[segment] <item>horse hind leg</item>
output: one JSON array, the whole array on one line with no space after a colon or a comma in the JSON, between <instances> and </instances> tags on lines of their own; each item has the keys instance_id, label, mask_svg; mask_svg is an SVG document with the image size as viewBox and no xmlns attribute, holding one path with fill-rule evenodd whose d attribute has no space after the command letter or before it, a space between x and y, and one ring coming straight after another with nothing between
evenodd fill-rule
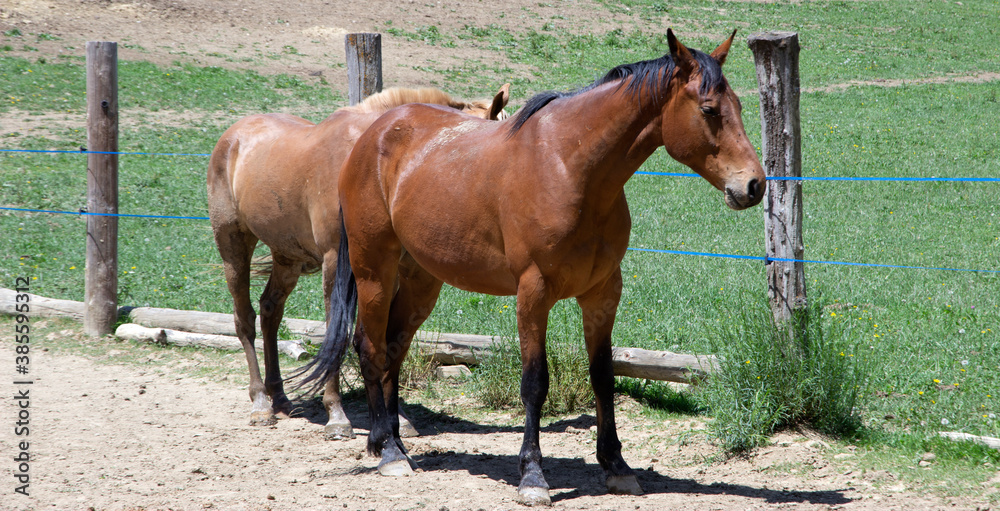
<instances>
[{"instance_id":1,"label":"horse hind leg","mask_svg":"<svg viewBox=\"0 0 1000 511\"><path fill-rule=\"evenodd\" d=\"M250 425L269 425L274 423L275 419L270 409L259 367L258 359L254 346L256 335L255 314L250 297L250 270L253 251L257 242L257 238L234 223L219 224L213 220L214 237L222 259L226 282L234 303L234 322L237 335L241 342L247 362L250 380L249 391L252 407Z\"/></svg>"},{"instance_id":2,"label":"horse hind leg","mask_svg":"<svg viewBox=\"0 0 1000 511\"><path fill-rule=\"evenodd\" d=\"M339 373L326 380L322 402L328 414L328 421L324 428L324 433L327 440L344 440L356 438L353 427L344 410L340 393L339 378Z\"/></svg>"},{"instance_id":3,"label":"horse hind leg","mask_svg":"<svg viewBox=\"0 0 1000 511\"><path fill-rule=\"evenodd\" d=\"M328 414L328 421L324 428L326 438L332 440L351 439L355 438L352 425L343 408L342 397L340 391L340 368L336 367L333 374L325 383L323 399L323 404ZM335 280L335 273L338 255L337 251L330 250L325 254L322 267L323 277L323 289L326 314L330 314L330 298ZM419 433L402 411L400 406L397 417L399 434L402 438L419 436Z\"/></svg>"},{"instance_id":4,"label":"horse hind leg","mask_svg":"<svg viewBox=\"0 0 1000 511\"><path fill-rule=\"evenodd\" d=\"M437 301L443 283L421 268L407 253L401 259L399 270L399 286L392 301L386 335L387 355L386 371L383 375L383 388L387 409L390 413L396 409L397 414L393 429L397 439L407 437L417 437L419 433L403 412L398 395L399 387L399 374L412 340L417 330L431 313Z\"/></svg>"},{"instance_id":5,"label":"horse hind leg","mask_svg":"<svg viewBox=\"0 0 1000 511\"><path fill-rule=\"evenodd\" d=\"M271 414L276 417L287 418L291 412L291 403L285 393L280 371L277 346L277 338L287 298L297 283L301 269L301 265L282 260L279 255L271 253L273 262L271 273L260 300L261 327L265 367L264 388L271 402Z\"/></svg>"},{"instance_id":6,"label":"horse hind leg","mask_svg":"<svg viewBox=\"0 0 1000 511\"><path fill-rule=\"evenodd\" d=\"M367 441L369 453L381 457L378 467L379 474L397 476L413 474L410 460L398 438L397 408L388 408L383 381L388 365L386 335L399 263L400 249L392 240L383 239L372 241L357 259L351 257L357 284L358 318L354 341L355 347L358 353L361 373L364 380L371 422L371 429Z\"/></svg>"},{"instance_id":7,"label":"horse hind leg","mask_svg":"<svg viewBox=\"0 0 1000 511\"><path fill-rule=\"evenodd\" d=\"M340 391L340 373L341 367L334 367L332 376L325 382L324 392L322 402L328 414L328 421L324 428L325 437L329 440L353 439L355 436L352 425L343 408L342 399ZM322 267L322 284L326 316L329 318L331 306L331 294L333 290L336 274L338 252L330 249L324 256ZM342 355L339 360L343 361Z\"/></svg>"},{"instance_id":8,"label":"horse hind leg","mask_svg":"<svg viewBox=\"0 0 1000 511\"><path fill-rule=\"evenodd\" d=\"M397 416L399 435L402 438L411 438L420 436L419 432L413 424L413 422L406 416L401 404L398 408L398 412Z\"/></svg>"}]
</instances>

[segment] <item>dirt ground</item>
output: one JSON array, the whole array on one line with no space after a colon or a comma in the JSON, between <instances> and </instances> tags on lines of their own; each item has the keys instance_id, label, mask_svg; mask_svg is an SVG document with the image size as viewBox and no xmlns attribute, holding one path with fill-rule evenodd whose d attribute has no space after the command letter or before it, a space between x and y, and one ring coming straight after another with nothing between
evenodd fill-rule
<instances>
[{"instance_id":1,"label":"dirt ground","mask_svg":"<svg viewBox=\"0 0 1000 511\"><path fill-rule=\"evenodd\" d=\"M364 400L349 401L348 410L358 436L349 442L324 440L325 413L316 401L298 402L299 414L272 427L250 427L246 383L190 376L193 367L213 361L197 353L133 347L129 344L99 341L98 355L86 357L43 349L46 345L83 339L79 328L51 327L43 320L34 324L30 418L30 497L13 494L12 461L4 463L5 498L0 503L2 510L299 510L303 509L394 510L411 509L488 510L524 508L516 502L517 456L521 440L520 417L512 413L491 413L486 419L474 400L457 392L440 392L445 397L434 410L410 403L407 409L423 436L405 441L419 468L414 476L397 479L377 475L377 459L364 454L367 416ZM617 410L625 458L637 472L645 496L608 496L594 452L594 416L586 413L555 420L542 429L543 462L556 509L702 510L745 509L843 510L986 509L985 504L968 498L949 499L910 489L892 473L855 463L855 454L811 434L789 433L774 437L774 444L747 459L715 460L718 448L707 441L702 421L689 419L654 420L641 416L637 403L622 397ZM22 388L7 383L2 414L9 426L17 416L17 402L5 397ZM12 427L4 427L0 450L8 461L18 452ZM0 343L0 367L13 367L13 343L5 336ZM221 363L240 372L246 365L238 352Z\"/></svg>"},{"instance_id":2,"label":"dirt ground","mask_svg":"<svg viewBox=\"0 0 1000 511\"><path fill-rule=\"evenodd\" d=\"M133 510L451 509L516 509L517 457L522 435L517 418L470 419L463 413L477 405L461 395L432 411L417 405L409 410L424 436L406 441L420 471L406 479L383 478L374 470L377 460L364 454L366 414L364 402L352 402L349 412L359 434L355 440L336 442L322 438L323 412L307 402L303 415L264 428L248 426L249 402L244 384L190 377L182 362L117 365L96 362L87 358L35 350L32 361L35 382L31 388L31 498L13 494L16 441L12 425L18 409L13 384L3 384L1 447L3 492L0 509ZM343 33L385 30L386 24L409 31L433 24L446 28L498 24L524 31L548 23L582 32L644 23L622 14L611 14L591 0L552 2L517 0L507 2L408 0L359 2L304 0L287 4L262 0L151 0L132 3L115 0L4 0L0 5L0 33L16 27L23 35L8 54L30 57L66 55L82 56L86 40L119 41L119 58L255 69L263 73L286 73L339 85L345 82ZM985 509L985 503L966 498L946 499L910 488L889 471L852 465L854 453L831 446L813 435L785 434L747 460L711 461L719 451L699 433L705 426L697 420L651 421L636 412L639 405L623 399L619 407L619 432L625 444L625 459L637 470L645 496L607 496L594 454L593 416L586 414L551 423L541 433L544 462L555 509L793 509L798 510ZM521 74L529 71L504 60L504 55L463 40L449 50L384 36L386 85L424 86L437 76L417 68L423 62L445 67L452 61L497 59ZM0 339L0 368L14 367L14 348L6 333ZM50 334L42 344L78 334L64 331ZM237 354L231 363L245 365Z\"/></svg>"}]
</instances>

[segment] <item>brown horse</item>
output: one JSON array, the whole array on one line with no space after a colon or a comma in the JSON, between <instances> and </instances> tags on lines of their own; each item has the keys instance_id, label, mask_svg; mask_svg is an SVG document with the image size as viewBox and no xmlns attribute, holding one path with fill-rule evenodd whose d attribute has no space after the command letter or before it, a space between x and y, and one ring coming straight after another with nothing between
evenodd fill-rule
<instances>
[{"instance_id":1,"label":"brown horse","mask_svg":"<svg viewBox=\"0 0 1000 511\"><path fill-rule=\"evenodd\" d=\"M341 227L338 193L332 187L338 180L340 168L357 139L382 113L402 104L421 102L444 105L457 114L461 112L490 120L507 116L503 109L509 97L509 84L504 85L492 101L462 102L437 89L390 89L371 96L357 105L339 109L318 124L287 114L252 115L239 120L222 135L211 155L207 179L209 212L217 246L223 260L226 281L234 302L235 327L246 354L250 374L251 424L272 424L278 415L287 415L292 408L284 390L278 363L276 342L285 302L301 274L322 269L324 297L331 293ZM252 255L258 240L270 247L272 263L269 279L260 299L261 328L266 376L262 382L254 345L255 317L249 293ZM352 427L342 409L337 372L327 382L323 402L329 413L327 434L334 437L353 437Z\"/></svg>"},{"instance_id":2,"label":"brown horse","mask_svg":"<svg viewBox=\"0 0 1000 511\"><path fill-rule=\"evenodd\" d=\"M359 139L341 171L339 187L345 225L340 253L349 240L349 257L339 261L333 308L351 311L340 315L332 312L325 344L346 344L356 300L358 317L354 340L360 359L372 423L367 450L381 457L378 471L389 476L411 474L412 464L397 434L398 370L414 333L435 305L443 281L466 290L497 295L515 295L522 366L521 397L527 414L520 456L520 499L527 504L549 503L548 485L542 473L539 440L540 413L549 385L545 348L548 313L557 300L575 297L581 309L597 412L597 455L611 493L639 494L642 488L622 456L614 417L611 333L622 290L621 263L628 244L631 221L623 186L659 145L722 192L728 207L739 210L760 203L765 187L765 174L743 127L740 102L720 71L736 32L709 55L685 48L668 30L669 53L658 59L619 66L591 85L574 93L545 93L533 98L514 116L503 123L486 123L435 106L409 105L391 111L374 123ZM310 377L323 378L322 360Z\"/></svg>"}]
</instances>

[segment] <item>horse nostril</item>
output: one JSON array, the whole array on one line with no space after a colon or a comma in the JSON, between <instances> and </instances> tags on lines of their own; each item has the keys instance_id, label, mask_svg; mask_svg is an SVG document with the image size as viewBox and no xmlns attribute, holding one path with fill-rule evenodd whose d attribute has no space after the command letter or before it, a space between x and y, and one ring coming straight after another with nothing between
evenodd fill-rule
<instances>
[{"instance_id":1,"label":"horse nostril","mask_svg":"<svg viewBox=\"0 0 1000 511\"><path fill-rule=\"evenodd\" d=\"M760 193L759 182L756 178L749 180L748 187L748 197L751 199L757 199Z\"/></svg>"}]
</instances>

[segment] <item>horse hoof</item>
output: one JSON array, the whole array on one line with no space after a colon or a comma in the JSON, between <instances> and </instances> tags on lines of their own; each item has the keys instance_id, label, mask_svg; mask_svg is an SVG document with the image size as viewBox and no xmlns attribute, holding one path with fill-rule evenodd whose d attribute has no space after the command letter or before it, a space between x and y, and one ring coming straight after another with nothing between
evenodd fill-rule
<instances>
[{"instance_id":1,"label":"horse hoof","mask_svg":"<svg viewBox=\"0 0 1000 511\"><path fill-rule=\"evenodd\" d=\"M287 419L291 417L293 412L292 408L289 403L289 406L278 408L274 408L272 411L273 415L280 419Z\"/></svg>"},{"instance_id":2,"label":"horse hoof","mask_svg":"<svg viewBox=\"0 0 1000 511\"><path fill-rule=\"evenodd\" d=\"M261 412L254 412L251 414L250 423L251 426L270 426L275 425L278 421L278 417L269 411L263 411Z\"/></svg>"},{"instance_id":3,"label":"horse hoof","mask_svg":"<svg viewBox=\"0 0 1000 511\"><path fill-rule=\"evenodd\" d=\"M396 477L401 476L409 476L415 474L408 459L402 459L378 465L378 469L379 473L384 476L392 476Z\"/></svg>"},{"instance_id":4,"label":"horse hoof","mask_svg":"<svg viewBox=\"0 0 1000 511\"><path fill-rule=\"evenodd\" d=\"M349 423L343 423L327 424L324 429L325 431L325 438L328 440L347 440L355 438L355 434L353 430L352 425Z\"/></svg>"},{"instance_id":5,"label":"horse hoof","mask_svg":"<svg viewBox=\"0 0 1000 511\"><path fill-rule=\"evenodd\" d=\"M273 403L271 407L272 413L280 418L288 418L291 416L293 409L292 402L283 396L274 398Z\"/></svg>"},{"instance_id":6,"label":"horse hoof","mask_svg":"<svg viewBox=\"0 0 1000 511\"><path fill-rule=\"evenodd\" d=\"M410 421L400 415L399 422L399 433L401 438L407 438L418 437L420 434Z\"/></svg>"},{"instance_id":7,"label":"horse hoof","mask_svg":"<svg viewBox=\"0 0 1000 511\"><path fill-rule=\"evenodd\" d=\"M608 476L606 482L609 493L627 495L642 495L643 491L636 478L635 475L618 475L616 476Z\"/></svg>"},{"instance_id":8,"label":"horse hoof","mask_svg":"<svg viewBox=\"0 0 1000 511\"><path fill-rule=\"evenodd\" d=\"M522 487L518 489L518 501L523 504L529 506L543 505L548 506L552 505L548 489L539 487Z\"/></svg>"}]
</instances>

